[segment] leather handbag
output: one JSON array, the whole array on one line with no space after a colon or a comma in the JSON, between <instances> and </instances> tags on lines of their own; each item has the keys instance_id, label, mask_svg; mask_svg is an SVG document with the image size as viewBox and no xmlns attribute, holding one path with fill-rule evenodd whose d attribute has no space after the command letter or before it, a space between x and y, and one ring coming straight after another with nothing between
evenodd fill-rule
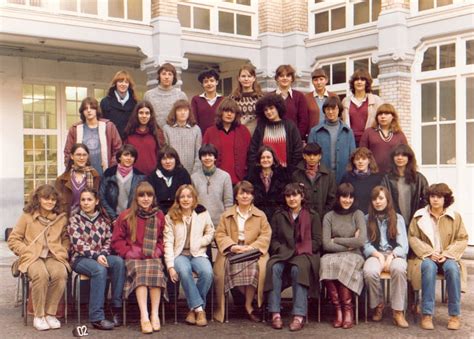
<instances>
[{"instance_id":1,"label":"leather handbag","mask_svg":"<svg viewBox=\"0 0 474 339\"><path fill-rule=\"evenodd\" d=\"M229 257L229 263L232 264L240 263L250 261L254 261L259 259L262 253L257 249L253 249L251 250L243 253L235 254L230 254Z\"/></svg>"}]
</instances>

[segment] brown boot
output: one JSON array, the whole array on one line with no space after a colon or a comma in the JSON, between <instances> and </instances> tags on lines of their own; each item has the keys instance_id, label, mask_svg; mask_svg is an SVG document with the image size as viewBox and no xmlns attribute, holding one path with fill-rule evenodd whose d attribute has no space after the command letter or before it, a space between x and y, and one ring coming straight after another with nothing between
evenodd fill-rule
<instances>
[{"instance_id":1,"label":"brown boot","mask_svg":"<svg viewBox=\"0 0 474 339\"><path fill-rule=\"evenodd\" d=\"M384 307L384 303L380 303L382 304L377 305L374 311L372 318L373 321L378 322L382 320L383 316Z\"/></svg>"},{"instance_id":2,"label":"brown boot","mask_svg":"<svg viewBox=\"0 0 474 339\"><path fill-rule=\"evenodd\" d=\"M396 326L403 328L408 328L409 326L409 325L405 318L403 311L399 311L393 310L393 321Z\"/></svg>"},{"instance_id":3,"label":"brown boot","mask_svg":"<svg viewBox=\"0 0 474 339\"><path fill-rule=\"evenodd\" d=\"M459 316L450 316L448 322L447 328L451 330L459 330L461 326L461 324Z\"/></svg>"},{"instance_id":4,"label":"brown boot","mask_svg":"<svg viewBox=\"0 0 474 339\"><path fill-rule=\"evenodd\" d=\"M335 317L332 323L334 328L338 328L342 327L343 320L342 313L341 304L339 296L337 287L339 284L339 282L335 280L325 280L325 285L330 299L335 308Z\"/></svg>"},{"instance_id":5,"label":"brown boot","mask_svg":"<svg viewBox=\"0 0 474 339\"><path fill-rule=\"evenodd\" d=\"M342 329L343 328L345 329L352 328L354 323L353 316L353 308L352 295L352 291L350 290L342 284L339 284L338 292L342 303L343 319Z\"/></svg>"},{"instance_id":6,"label":"brown boot","mask_svg":"<svg viewBox=\"0 0 474 339\"><path fill-rule=\"evenodd\" d=\"M423 314L421 321L421 328L428 330L433 330L434 328L434 327L432 319L432 315L427 315Z\"/></svg>"},{"instance_id":7,"label":"brown boot","mask_svg":"<svg viewBox=\"0 0 474 339\"><path fill-rule=\"evenodd\" d=\"M196 325L199 326L204 327L202 326L207 326L208 324L206 316L206 312L204 310L202 311L195 311L196 317Z\"/></svg>"},{"instance_id":8,"label":"brown boot","mask_svg":"<svg viewBox=\"0 0 474 339\"><path fill-rule=\"evenodd\" d=\"M194 310L190 310L187 315L185 319L185 322L190 325L195 325L196 323L196 316Z\"/></svg>"}]
</instances>

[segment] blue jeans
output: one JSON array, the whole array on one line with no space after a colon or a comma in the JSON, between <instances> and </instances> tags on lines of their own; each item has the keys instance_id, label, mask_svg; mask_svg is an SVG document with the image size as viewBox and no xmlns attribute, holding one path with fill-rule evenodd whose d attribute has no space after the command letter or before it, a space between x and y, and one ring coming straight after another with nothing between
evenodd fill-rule
<instances>
[{"instance_id":1,"label":"blue jeans","mask_svg":"<svg viewBox=\"0 0 474 339\"><path fill-rule=\"evenodd\" d=\"M461 281L459 264L455 260L447 259L443 264L438 264L428 258L423 260L421 265L422 283L422 313L428 315L434 315L435 299L436 276L438 271L438 265L442 266L446 282L448 297L448 312L450 316L456 316L460 314Z\"/></svg>"},{"instance_id":2,"label":"blue jeans","mask_svg":"<svg viewBox=\"0 0 474 339\"><path fill-rule=\"evenodd\" d=\"M307 312L307 300L308 288L302 285L297 282L298 272L298 267L295 265L291 265L291 275L293 294L293 305L292 314L295 316L306 316ZM282 262L277 262L272 267L272 277L273 289L269 293L269 312L274 313L279 313L281 309L280 305L281 303L282 279L286 264Z\"/></svg>"},{"instance_id":3,"label":"blue jeans","mask_svg":"<svg viewBox=\"0 0 474 339\"><path fill-rule=\"evenodd\" d=\"M204 257L196 257L180 255L174 259L174 267L177 272L186 297L189 309L192 310L200 306L205 308L206 304L206 297L213 281L213 272L211 264L208 258ZM194 271L198 277L196 283L192 274Z\"/></svg>"},{"instance_id":4,"label":"blue jeans","mask_svg":"<svg viewBox=\"0 0 474 339\"><path fill-rule=\"evenodd\" d=\"M75 272L90 277L89 315L89 321L94 322L105 319L104 309L105 293L108 275L110 274L110 278L112 287L112 298L111 302L113 307L121 308L122 304L122 293L125 280L125 266L122 258L114 255L110 255L106 257L109 265L109 267L107 268L99 264L96 260L84 257L77 258L73 268Z\"/></svg>"}]
</instances>

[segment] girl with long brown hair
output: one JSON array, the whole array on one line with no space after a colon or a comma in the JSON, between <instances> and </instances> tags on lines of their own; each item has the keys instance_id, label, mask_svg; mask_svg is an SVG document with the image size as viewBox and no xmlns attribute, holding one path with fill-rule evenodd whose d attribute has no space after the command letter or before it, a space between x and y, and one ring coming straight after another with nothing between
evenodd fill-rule
<instances>
[{"instance_id":1,"label":"girl with long brown hair","mask_svg":"<svg viewBox=\"0 0 474 339\"><path fill-rule=\"evenodd\" d=\"M407 287L407 262L408 244L406 228L403 217L395 212L390 194L386 188L382 186L375 186L371 193L371 202L367 219L367 225L368 239L364 247L364 254L366 258L363 271L365 283L369 293L370 307L375 309L372 318L375 322L382 320L384 304L382 287L380 281L380 273L385 272L390 273L391 281L391 287L390 291L391 305L393 312L393 321L395 325L404 328L408 327L408 323L405 319L403 312L405 303L405 298Z\"/></svg>"},{"instance_id":2,"label":"girl with long brown hair","mask_svg":"<svg viewBox=\"0 0 474 339\"><path fill-rule=\"evenodd\" d=\"M163 241L164 215L157 205L153 187L147 182L141 182L137 187L134 199L130 208L121 213L115 224L113 232L111 246L125 261L127 276L124 288L124 295L126 299L134 289L135 291L140 311L141 329L143 333L151 333L155 331L159 331L161 327L158 313L162 288L166 288L166 280L163 270L162 256L164 252ZM148 290L151 298L151 318L148 312L147 304Z\"/></svg>"}]
</instances>

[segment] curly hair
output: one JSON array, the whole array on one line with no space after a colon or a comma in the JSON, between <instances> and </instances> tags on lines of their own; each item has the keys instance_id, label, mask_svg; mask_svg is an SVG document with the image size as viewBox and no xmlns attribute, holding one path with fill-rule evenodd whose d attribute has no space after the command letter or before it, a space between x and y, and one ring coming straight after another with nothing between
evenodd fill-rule
<instances>
[{"instance_id":1,"label":"curly hair","mask_svg":"<svg viewBox=\"0 0 474 339\"><path fill-rule=\"evenodd\" d=\"M213 78L218 82L220 78L219 74L215 69L209 68L211 69L206 69L202 71L198 74L198 81L202 84L205 78Z\"/></svg>"},{"instance_id":2,"label":"curly hair","mask_svg":"<svg viewBox=\"0 0 474 339\"><path fill-rule=\"evenodd\" d=\"M350 89L353 94L355 94L355 91L354 82L359 79L362 79L366 81L365 86L365 92L367 93L371 93L372 91L372 83L373 81L371 76L367 70L363 69L357 69L352 75L349 81L349 83Z\"/></svg>"},{"instance_id":3,"label":"curly hair","mask_svg":"<svg viewBox=\"0 0 474 339\"><path fill-rule=\"evenodd\" d=\"M61 205L59 202L61 198L60 194L53 185L49 184L43 184L34 190L34 191L31 195L29 200L27 204L24 208L23 211L26 213L32 214L40 210L40 198L46 199L51 198L57 201L53 209L54 213L58 214L62 212Z\"/></svg>"},{"instance_id":4,"label":"curly hair","mask_svg":"<svg viewBox=\"0 0 474 339\"><path fill-rule=\"evenodd\" d=\"M270 93L265 95L257 101L256 106L256 114L261 121L269 122L264 113L266 108L274 106L277 109L280 119L283 119L286 113L286 106L284 101L281 96L274 93Z\"/></svg>"}]
</instances>

